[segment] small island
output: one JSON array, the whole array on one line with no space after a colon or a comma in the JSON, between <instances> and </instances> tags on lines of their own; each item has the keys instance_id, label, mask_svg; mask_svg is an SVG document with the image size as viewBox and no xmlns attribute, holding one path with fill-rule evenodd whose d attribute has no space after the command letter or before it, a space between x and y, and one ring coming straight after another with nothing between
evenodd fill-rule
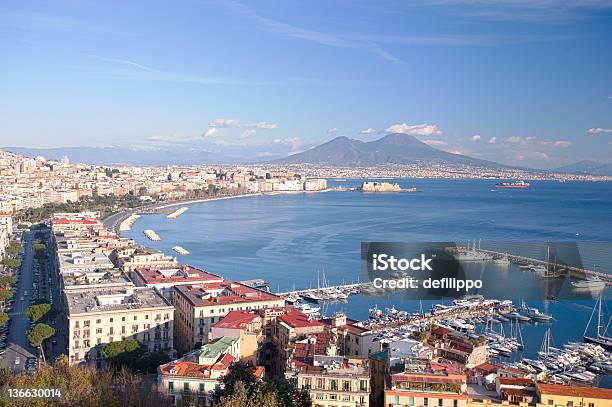
<instances>
[{"instance_id":1,"label":"small island","mask_svg":"<svg viewBox=\"0 0 612 407\"><path fill-rule=\"evenodd\" d=\"M361 191L366 192L416 192L416 188L411 188L405 189L401 188L399 184L395 183L383 182L379 182L365 181L361 187Z\"/></svg>"}]
</instances>

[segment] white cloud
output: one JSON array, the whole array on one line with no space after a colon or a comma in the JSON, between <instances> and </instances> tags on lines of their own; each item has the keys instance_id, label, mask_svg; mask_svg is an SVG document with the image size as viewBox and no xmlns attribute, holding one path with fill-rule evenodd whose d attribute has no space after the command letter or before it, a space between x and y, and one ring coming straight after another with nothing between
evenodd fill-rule
<instances>
[{"instance_id":1,"label":"white cloud","mask_svg":"<svg viewBox=\"0 0 612 407\"><path fill-rule=\"evenodd\" d=\"M491 137L488 141L489 144L496 144L497 142L497 137Z\"/></svg>"},{"instance_id":2,"label":"white cloud","mask_svg":"<svg viewBox=\"0 0 612 407\"><path fill-rule=\"evenodd\" d=\"M240 139L245 139L253 137L257 134L257 131L254 129L245 129L240 135Z\"/></svg>"},{"instance_id":3,"label":"white cloud","mask_svg":"<svg viewBox=\"0 0 612 407\"><path fill-rule=\"evenodd\" d=\"M423 140L424 143L429 145L432 146L446 146L448 143L444 141L440 140Z\"/></svg>"},{"instance_id":4,"label":"white cloud","mask_svg":"<svg viewBox=\"0 0 612 407\"><path fill-rule=\"evenodd\" d=\"M473 135L470 139L471 141L476 142L481 140L481 135L477 134Z\"/></svg>"},{"instance_id":5,"label":"white cloud","mask_svg":"<svg viewBox=\"0 0 612 407\"><path fill-rule=\"evenodd\" d=\"M327 129L327 133L329 134L334 133L338 131L338 128L334 127L332 128Z\"/></svg>"},{"instance_id":6,"label":"white cloud","mask_svg":"<svg viewBox=\"0 0 612 407\"><path fill-rule=\"evenodd\" d=\"M206 131L203 136L206 137L216 137L219 133L219 132L218 128L214 127L209 127Z\"/></svg>"},{"instance_id":7,"label":"white cloud","mask_svg":"<svg viewBox=\"0 0 612 407\"><path fill-rule=\"evenodd\" d=\"M561 140L545 140L540 143L544 145L549 145L554 147L565 148L566 148L573 144L569 141Z\"/></svg>"},{"instance_id":8,"label":"white cloud","mask_svg":"<svg viewBox=\"0 0 612 407\"><path fill-rule=\"evenodd\" d=\"M410 135L420 136L424 136L439 135L443 133L436 124L425 124L411 125L404 123L400 123L388 127L385 131L387 133L398 133Z\"/></svg>"},{"instance_id":9,"label":"white cloud","mask_svg":"<svg viewBox=\"0 0 612 407\"><path fill-rule=\"evenodd\" d=\"M273 155L271 152L265 151L263 152L258 152L256 155L256 157L261 158L269 157Z\"/></svg>"},{"instance_id":10,"label":"white cloud","mask_svg":"<svg viewBox=\"0 0 612 407\"><path fill-rule=\"evenodd\" d=\"M611 133L612 131L612 129L604 128L596 127L598 128L591 128L587 130L588 133L593 134Z\"/></svg>"},{"instance_id":11,"label":"white cloud","mask_svg":"<svg viewBox=\"0 0 612 407\"><path fill-rule=\"evenodd\" d=\"M232 127L241 125L239 120L231 119L227 119L219 118L209 123L208 127L221 128Z\"/></svg>"},{"instance_id":12,"label":"white cloud","mask_svg":"<svg viewBox=\"0 0 612 407\"><path fill-rule=\"evenodd\" d=\"M360 132L362 134L372 134L377 132L377 130L371 127L365 129Z\"/></svg>"},{"instance_id":13,"label":"white cloud","mask_svg":"<svg viewBox=\"0 0 612 407\"><path fill-rule=\"evenodd\" d=\"M260 130L269 130L276 129L278 126L279 125L275 123L271 123L263 121L246 127L253 127Z\"/></svg>"},{"instance_id":14,"label":"white cloud","mask_svg":"<svg viewBox=\"0 0 612 407\"><path fill-rule=\"evenodd\" d=\"M301 143L301 141L299 137L294 137L292 138L274 139L272 143L286 145L291 145L293 150L295 151Z\"/></svg>"},{"instance_id":15,"label":"white cloud","mask_svg":"<svg viewBox=\"0 0 612 407\"><path fill-rule=\"evenodd\" d=\"M172 142L181 142L193 140L197 139L199 137L195 136L182 134L172 134L168 135L154 135L146 138L149 141Z\"/></svg>"},{"instance_id":16,"label":"white cloud","mask_svg":"<svg viewBox=\"0 0 612 407\"><path fill-rule=\"evenodd\" d=\"M527 137L519 136L513 136L504 140L505 143L512 144L526 144L535 138L531 136Z\"/></svg>"}]
</instances>

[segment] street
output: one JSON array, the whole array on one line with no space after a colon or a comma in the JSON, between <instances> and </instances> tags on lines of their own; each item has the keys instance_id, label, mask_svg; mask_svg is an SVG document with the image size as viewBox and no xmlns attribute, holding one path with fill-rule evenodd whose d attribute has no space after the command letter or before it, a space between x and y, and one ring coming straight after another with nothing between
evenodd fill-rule
<instances>
[{"instance_id":1,"label":"street","mask_svg":"<svg viewBox=\"0 0 612 407\"><path fill-rule=\"evenodd\" d=\"M24 371L27 358L37 357L38 352L30 346L26 336L27 332L30 328L28 319L26 315L26 310L29 305L29 296L32 292L33 274L33 252L32 248L33 232L26 232L24 235L24 244L25 248L20 277L18 285L18 290L14 297L14 308L9 314L12 321L9 332L6 352L1 361L1 366L8 368L16 372ZM15 363L18 358L19 364Z\"/></svg>"}]
</instances>

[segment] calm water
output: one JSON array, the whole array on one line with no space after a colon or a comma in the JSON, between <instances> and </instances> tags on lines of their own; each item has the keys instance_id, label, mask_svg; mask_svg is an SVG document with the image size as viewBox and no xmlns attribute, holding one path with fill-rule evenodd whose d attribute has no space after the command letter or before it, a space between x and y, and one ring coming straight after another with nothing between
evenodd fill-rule
<instances>
[{"instance_id":1,"label":"calm water","mask_svg":"<svg viewBox=\"0 0 612 407\"><path fill-rule=\"evenodd\" d=\"M367 194L356 192L338 192L252 197L210 202L191 205L189 211L175 220L167 220L164 215L148 215L137 221L129 235L145 245L173 253L170 248L178 243L192 253L188 256L178 256L180 260L236 280L264 277L274 291L317 286L317 275L325 275L330 283L354 282L361 276L360 247L361 241L450 241L465 242L470 240L523 242L577 241L581 251L584 267L607 272L612 270L610 251L612 239L612 183L533 182L531 188L520 190L495 190L494 181L478 180L398 180L403 187L417 186L419 193ZM592 301L531 302L556 317L552 324L523 324L523 335L527 345L525 355L532 355L538 350L546 328L552 328L554 342L559 345L570 340L580 341L591 312ZM341 309L354 318L365 319L373 305L416 311L419 302L404 300L400 293L379 297L353 296L348 304L329 304L328 313ZM151 228L163 238L160 242L150 242L141 231ZM358 186L360 181L330 182L330 184L349 187ZM500 278L499 288L512 283L513 277ZM541 249L534 256L544 256ZM509 273L521 273L513 268Z\"/></svg>"}]
</instances>

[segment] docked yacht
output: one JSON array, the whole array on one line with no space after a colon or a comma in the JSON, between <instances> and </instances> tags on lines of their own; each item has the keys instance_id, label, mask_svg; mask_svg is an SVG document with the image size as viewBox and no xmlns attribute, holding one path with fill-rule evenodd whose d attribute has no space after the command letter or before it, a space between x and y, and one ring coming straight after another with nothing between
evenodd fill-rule
<instances>
[{"instance_id":1,"label":"docked yacht","mask_svg":"<svg viewBox=\"0 0 612 407\"><path fill-rule=\"evenodd\" d=\"M606 282L597 277L590 277L589 279L572 282L571 285L575 288L579 289L598 290L596 291L603 290L606 286Z\"/></svg>"}]
</instances>

